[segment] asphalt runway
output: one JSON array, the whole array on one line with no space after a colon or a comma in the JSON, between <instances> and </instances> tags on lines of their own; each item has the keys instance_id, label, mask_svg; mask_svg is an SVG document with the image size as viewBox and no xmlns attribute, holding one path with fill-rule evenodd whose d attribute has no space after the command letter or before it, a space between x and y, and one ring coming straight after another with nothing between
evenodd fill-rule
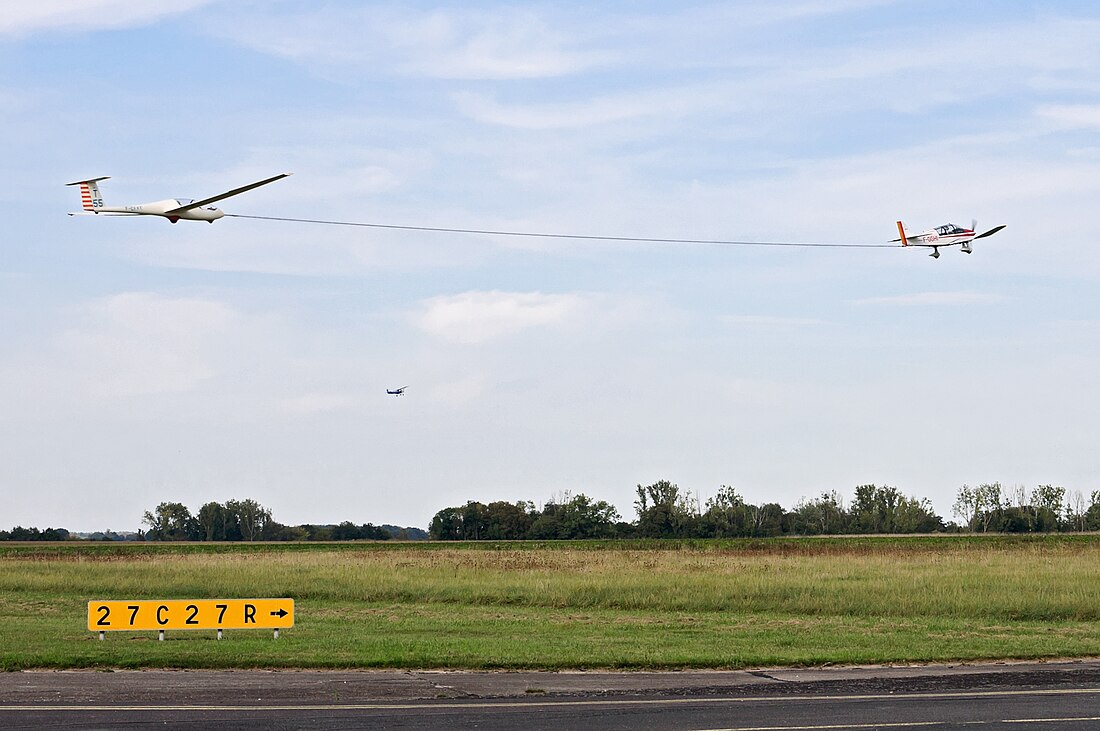
<instances>
[{"instance_id":1,"label":"asphalt runway","mask_svg":"<svg viewBox=\"0 0 1100 731\"><path fill-rule=\"evenodd\" d=\"M236 729L454 728L554 730L577 729L780 731L813 731L853 729L1005 729L1065 731L1100 728L1100 660L1056 663L738 671L632 672L576 672L220 671L19 672L0 674L0 728L229 728Z\"/></svg>"}]
</instances>

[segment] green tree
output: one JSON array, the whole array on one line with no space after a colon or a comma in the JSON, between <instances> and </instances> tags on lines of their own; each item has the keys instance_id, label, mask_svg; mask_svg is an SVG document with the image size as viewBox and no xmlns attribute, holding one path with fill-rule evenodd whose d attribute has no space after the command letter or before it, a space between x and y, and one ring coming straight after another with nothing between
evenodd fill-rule
<instances>
[{"instance_id":1,"label":"green tree","mask_svg":"<svg viewBox=\"0 0 1100 731\"><path fill-rule=\"evenodd\" d=\"M965 484L960 488L954 507L954 513L965 520L971 530L987 532L994 521L1001 513L1004 507L1002 489L999 482L984 483L972 488Z\"/></svg>"},{"instance_id":2,"label":"green tree","mask_svg":"<svg viewBox=\"0 0 1100 731\"><path fill-rule=\"evenodd\" d=\"M583 494L573 496L567 492L560 501L552 499L545 504L542 511L536 513L528 533L529 537L535 539L574 539L607 538L616 536L616 522L620 520L620 515L614 507L605 501L595 501Z\"/></svg>"},{"instance_id":3,"label":"green tree","mask_svg":"<svg viewBox=\"0 0 1100 731\"><path fill-rule=\"evenodd\" d=\"M487 537L488 523L488 507L479 501L468 501L461 511L462 539L467 540L481 540Z\"/></svg>"},{"instance_id":4,"label":"green tree","mask_svg":"<svg viewBox=\"0 0 1100 731\"><path fill-rule=\"evenodd\" d=\"M1067 493L1067 497L1064 512L1066 529L1071 531L1084 532L1087 528L1087 506L1081 490L1076 489Z\"/></svg>"},{"instance_id":5,"label":"green tree","mask_svg":"<svg viewBox=\"0 0 1100 731\"><path fill-rule=\"evenodd\" d=\"M757 537L766 537L782 535L784 531L783 523L786 513L778 503L768 503L760 506L752 506L752 536Z\"/></svg>"},{"instance_id":6,"label":"green tree","mask_svg":"<svg viewBox=\"0 0 1100 731\"><path fill-rule=\"evenodd\" d=\"M752 506L747 505L733 486L721 485L715 495L706 501L704 511L700 519L700 533L707 537L738 537L751 535L752 515Z\"/></svg>"},{"instance_id":7,"label":"green tree","mask_svg":"<svg viewBox=\"0 0 1100 731\"><path fill-rule=\"evenodd\" d=\"M1100 531L1100 490L1091 491L1090 498L1090 503L1085 513L1085 524L1088 531Z\"/></svg>"},{"instance_id":8,"label":"green tree","mask_svg":"<svg viewBox=\"0 0 1100 731\"><path fill-rule=\"evenodd\" d=\"M637 485L638 498L635 502L635 507L638 514L638 535L642 537L686 537L694 535L698 519L698 512L690 492L680 493L678 486L666 480L660 480L648 486Z\"/></svg>"},{"instance_id":9,"label":"green tree","mask_svg":"<svg viewBox=\"0 0 1100 731\"><path fill-rule=\"evenodd\" d=\"M834 491L823 493L819 498L810 501L800 500L791 515L793 532L806 535L825 534L840 534L846 531L849 517L839 493Z\"/></svg>"},{"instance_id":10,"label":"green tree","mask_svg":"<svg viewBox=\"0 0 1100 731\"><path fill-rule=\"evenodd\" d=\"M615 525L621 517L616 508L608 502L601 500L593 500L582 493L570 498L567 493L567 499L561 506L562 537L575 539L606 538L615 535Z\"/></svg>"},{"instance_id":11,"label":"green tree","mask_svg":"<svg viewBox=\"0 0 1100 731\"><path fill-rule=\"evenodd\" d=\"M852 519L856 532L865 533L905 533L930 532L944 529L942 519L935 514L929 501L905 496L896 487L888 486L864 485L857 487L852 509Z\"/></svg>"},{"instance_id":12,"label":"green tree","mask_svg":"<svg viewBox=\"0 0 1100 731\"><path fill-rule=\"evenodd\" d=\"M463 507L444 508L434 516L429 528L429 536L435 540L482 540L501 536L517 527L523 526L524 536L529 525L524 518L517 516L517 505L519 511L525 511L529 503L518 503L514 506L504 503L494 503L494 509L478 501L468 501ZM504 521L494 524L494 520Z\"/></svg>"},{"instance_id":13,"label":"green tree","mask_svg":"<svg viewBox=\"0 0 1100 731\"><path fill-rule=\"evenodd\" d=\"M146 535L150 540L173 541L195 540L199 538L199 525L186 506L177 502L164 502L159 504L153 512L145 511L142 522L151 528Z\"/></svg>"},{"instance_id":14,"label":"green tree","mask_svg":"<svg viewBox=\"0 0 1100 731\"><path fill-rule=\"evenodd\" d=\"M433 518L429 526L429 535L432 540L461 540L463 537L461 508L449 507L438 511Z\"/></svg>"},{"instance_id":15,"label":"green tree","mask_svg":"<svg viewBox=\"0 0 1100 731\"><path fill-rule=\"evenodd\" d=\"M988 532L991 523L996 515L1003 507L1002 487L999 482L981 484L975 489L976 521L982 532Z\"/></svg>"},{"instance_id":16,"label":"green tree","mask_svg":"<svg viewBox=\"0 0 1100 731\"><path fill-rule=\"evenodd\" d=\"M349 521L344 521L333 527L329 538L334 541L347 541L359 539L363 537L359 527Z\"/></svg>"},{"instance_id":17,"label":"green tree","mask_svg":"<svg viewBox=\"0 0 1100 731\"><path fill-rule=\"evenodd\" d=\"M1005 505L992 511L992 517L988 523L988 529L1006 533L1026 533L1034 530L1034 514L1029 505L1023 507Z\"/></svg>"},{"instance_id":18,"label":"green tree","mask_svg":"<svg viewBox=\"0 0 1100 731\"><path fill-rule=\"evenodd\" d=\"M1047 484L1038 486L1031 494L1031 504L1035 519L1035 530L1042 532L1057 531L1060 527L1060 517L1063 511L1063 504L1066 492L1065 488Z\"/></svg>"},{"instance_id":19,"label":"green tree","mask_svg":"<svg viewBox=\"0 0 1100 731\"><path fill-rule=\"evenodd\" d=\"M522 501L511 503L504 501L495 501L485 506L485 538L492 540L517 540L526 538L529 531L535 519L535 512L533 504Z\"/></svg>"},{"instance_id":20,"label":"green tree","mask_svg":"<svg viewBox=\"0 0 1100 731\"><path fill-rule=\"evenodd\" d=\"M888 493L872 484L856 486L851 512L855 531L859 533L884 533L891 532L889 522L892 517L893 505L897 491L893 489Z\"/></svg>"},{"instance_id":21,"label":"green tree","mask_svg":"<svg viewBox=\"0 0 1100 731\"><path fill-rule=\"evenodd\" d=\"M201 531L202 540L209 541L225 540L225 508L219 502L208 502L200 508L196 518Z\"/></svg>"},{"instance_id":22,"label":"green tree","mask_svg":"<svg viewBox=\"0 0 1100 731\"><path fill-rule=\"evenodd\" d=\"M332 532L333 526L326 525L304 524L299 527L304 535L304 540L315 541L327 541L332 540Z\"/></svg>"},{"instance_id":23,"label":"green tree","mask_svg":"<svg viewBox=\"0 0 1100 731\"><path fill-rule=\"evenodd\" d=\"M968 529L973 530L975 525L975 517L977 508L975 490L965 483L959 490L953 508L953 515L961 518Z\"/></svg>"},{"instance_id":24,"label":"green tree","mask_svg":"<svg viewBox=\"0 0 1100 731\"><path fill-rule=\"evenodd\" d=\"M273 520L270 520L265 523L261 538L265 541L304 541L309 539L309 532L302 526L291 526L285 525Z\"/></svg>"},{"instance_id":25,"label":"green tree","mask_svg":"<svg viewBox=\"0 0 1100 731\"><path fill-rule=\"evenodd\" d=\"M252 499L238 500L228 500L225 504L225 512L232 516L232 522L236 524L241 539L247 541L255 541L260 537L266 524L272 517L271 511Z\"/></svg>"},{"instance_id":26,"label":"green tree","mask_svg":"<svg viewBox=\"0 0 1100 731\"><path fill-rule=\"evenodd\" d=\"M898 505L895 521L895 530L899 533L926 533L943 531L946 527L941 517L936 514L930 501L925 498L908 497L901 500Z\"/></svg>"}]
</instances>

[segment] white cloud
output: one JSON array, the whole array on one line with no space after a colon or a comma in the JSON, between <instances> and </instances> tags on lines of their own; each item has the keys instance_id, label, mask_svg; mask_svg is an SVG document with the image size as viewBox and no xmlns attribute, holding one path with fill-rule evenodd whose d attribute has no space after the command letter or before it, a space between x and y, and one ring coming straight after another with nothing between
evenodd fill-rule
<instances>
[{"instance_id":1,"label":"white cloud","mask_svg":"<svg viewBox=\"0 0 1100 731\"><path fill-rule=\"evenodd\" d=\"M760 3L747 7L742 6L746 15L760 24L782 23L844 13L893 4L897 0L805 0L801 2L778 3L772 2Z\"/></svg>"},{"instance_id":2,"label":"white cloud","mask_svg":"<svg viewBox=\"0 0 1100 731\"><path fill-rule=\"evenodd\" d=\"M7 118L13 118L17 115L30 111L40 102L42 94L38 90L33 91L29 90L4 87L0 87L0 112Z\"/></svg>"},{"instance_id":3,"label":"white cloud","mask_svg":"<svg viewBox=\"0 0 1100 731\"><path fill-rule=\"evenodd\" d=\"M430 397L453 408L459 408L470 404L484 395L489 387L485 376L480 373L438 383L430 389Z\"/></svg>"},{"instance_id":4,"label":"white cloud","mask_svg":"<svg viewBox=\"0 0 1100 731\"><path fill-rule=\"evenodd\" d=\"M0 17L0 34L18 35L41 31L56 30L74 31L134 27L154 23L164 18L185 13L210 3L214 0L174 0L170 3L150 2L143 0L36 0L32 2L6 2Z\"/></svg>"},{"instance_id":5,"label":"white cloud","mask_svg":"<svg viewBox=\"0 0 1100 731\"><path fill-rule=\"evenodd\" d=\"M731 315L719 318L723 322L731 325L744 326L781 327L801 327L821 325L825 321L815 318L793 317L758 315Z\"/></svg>"},{"instance_id":6,"label":"white cloud","mask_svg":"<svg viewBox=\"0 0 1100 731\"><path fill-rule=\"evenodd\" d=\"M278 404L280 411L289 414L302 416L346 411L355 406L356 400L352 395L345 393L309 393L283 399Z\"/></svg>"},{"instance_id":7,"label":"white cloud","mask_svg":"<svg viewBox=\"0 0 1100 731\"><path fill-rule=\"evenodd\" d=\"M404 65L409 72L444 78L497 79L513 79L550 77L571 74L605 60L604 54L568 49L566 37L533 12L520 10L461 16L436 11L424 17L412 19L400 34L391 34L390 39L397 48L407 53Z\"/></svg>"},{"instance_id":8,"label":"white cloud","mask_svg":"<svg viewBox=\"0 0 1100 731\"><path fill-rule=\"evenodd\" d=\"M1100 105L1050 105L1037 108L1036 113L1039 118L1049 121L1056 127L1062 129L1100 129Z\"/></svg>"},{"instance_id":9,"label":"white cloud","mask_svg":"<svg viewBox=\"0 0 1100 731\"><path fill-rule=\"evenodd\" d=\"M61 334L57 343L58 356L64 364L59 366L81 383L87 397L97 398L190 391L217 373L212 356L238 320L238 314L224 303L200 298L174 298L147 292L129 292L99 299L86 306L79 316L80 325Z\"/></svg>"},{"instance_id":10,"label":"white cloud","mask_svg":"<svg viewBox=\"0 0 1100 731\"><path fill-rule=\"evenodd\" d=\"M247 47L323 68L327 74L345 74L349 68L385 69L392 73L450 79L486 79L497 80L543 78L567 75L608 62L611 54L575 48L577 34L560 30L540 14L528 9L460 10L437 10L419 14L396 6L389 7L326 8L287 16L249 14L248 22L220 23L210 31L226 36Z\"/></svg>"},{"instance_id":11,"label":"white cloud","mask_svg":"<svg viewBox=\"0 0 1100 731\"><path fill-rule=\"evenodd\" d=\"M589 298L579 294L546 294L535 292L474 291L451 296L436 297L423 302L421 311L416 317L416 323L421 329L438 338L454 342L476 344L536 327L559 325L579 315L589 307Z\"/></svg>"},{"instance_id":12,"label":"white cloud","mask_svg":"<svg viewBox=\"0 0 1100 731\"><path fill-rule=\"evenodd\" d=\"M611 95L585 101L550 104L503 104L487 94L458 93L452 96L461 113L480 122L531 130L562 129L579 128L646 117L675 118L705 106L715 94L710 91L685 88L677 89L648 90L643 92Z\"/></svg>"},{"instance_id":13,"label":"white cloud","mask_svg":"<svg viewBox=\"0 0 1100 731\"><path fill-rule=\"evenodd\" d=\"M904 295L864 298L855 300L851 303L858 305L918 306L957 306L981 304L994 304L1006 301L1005 297L997 294L974 292L924 292Z\"/></svg>"}]
</instances>

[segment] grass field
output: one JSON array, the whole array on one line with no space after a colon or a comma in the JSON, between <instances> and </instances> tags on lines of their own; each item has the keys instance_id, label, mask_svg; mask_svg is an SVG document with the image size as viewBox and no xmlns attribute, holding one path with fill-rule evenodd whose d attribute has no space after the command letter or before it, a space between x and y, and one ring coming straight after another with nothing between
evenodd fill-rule
<instances>
[{"instance_id":1,"label":"grass field","mask_svg":"<svg viewBox=\"0 0 1100 731\"><path fill-rule=\"evenodd\" d=\"M734 668L755 666L1100 656L1100 536L827 538L742 541L419 544L0 544L0 669L94 667ZM102 643L86 627L86 603L93 599L247 598L293 596L298 622L277 641L267 631L229 631L220 643L212 631L170 632L162 643L153 632L114 632Z\"/></svg>"}]
</instances>

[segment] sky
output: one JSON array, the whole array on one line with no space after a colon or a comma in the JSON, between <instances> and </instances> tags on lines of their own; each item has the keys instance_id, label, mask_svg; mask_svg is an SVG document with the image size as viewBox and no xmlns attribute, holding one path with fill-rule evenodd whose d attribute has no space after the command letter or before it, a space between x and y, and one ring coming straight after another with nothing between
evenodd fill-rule
<instances>
[{"instance_id":1,"label":"sky","mask_svg":"<svg viewBox=\"0 0 1100 731\"><path fill-rule=\"evenodd\" d=\"M666 478L704 501L731 484L750 502L784 504L874 482L929 500L945 519L962 484L1059 485L1086 495L1100 487L1100 242L1092 229L1100 184L1100 10L1094 2L811 0L709 3L426 3L42 0L5 7L0 33L0 524L132 531L157 503L255 498L282 523L375 522L425 527L438 510L472 500L545 501L579 493L611 502L631 521L636 486ZM64 183L99 176L106 205L207 196L285 171L294 176L217 204L228 213L424 226L670 238L885 243L901 218L912 232L947 222L1006 230L934 260L924 250L771 248L494 237L224 218L214 223L79 216L79 194ZM409 385L400 399L384 390Z\"/></svg>"}]
</instances>

